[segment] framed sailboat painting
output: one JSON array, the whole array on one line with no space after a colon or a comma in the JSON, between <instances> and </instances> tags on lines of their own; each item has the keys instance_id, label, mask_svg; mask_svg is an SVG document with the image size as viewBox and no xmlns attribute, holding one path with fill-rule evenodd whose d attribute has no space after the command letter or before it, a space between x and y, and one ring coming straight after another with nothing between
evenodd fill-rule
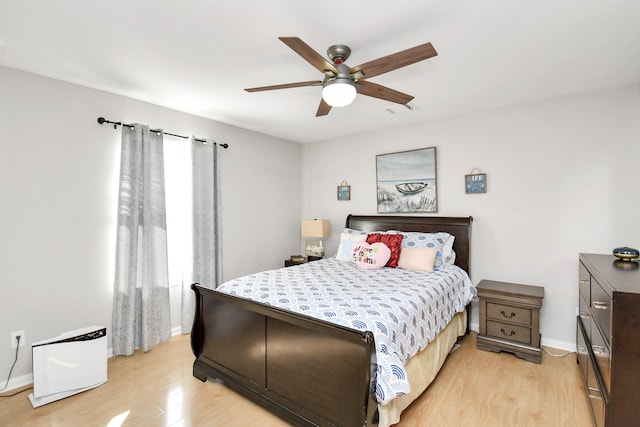
<instances>
[{"instance_id":1,"label":"framed sailboat painting","mask_svg":"<svg viewBox=\"0 0 640 427\"><path fill-rule=\"evenodd\" d=\"M421 149L378 155L376 157L377 201L377 213L410 213L421 212L436 213L438 208L437 199L437 166L436 147L430 147Z\"/></svg>"}]
</instances>

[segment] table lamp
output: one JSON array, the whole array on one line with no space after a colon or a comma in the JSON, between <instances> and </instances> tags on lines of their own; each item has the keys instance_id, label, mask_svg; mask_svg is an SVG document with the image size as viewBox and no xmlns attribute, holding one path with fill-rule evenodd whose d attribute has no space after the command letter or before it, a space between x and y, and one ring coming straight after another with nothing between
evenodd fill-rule
<instances>
[{"instance_id":1,"label":"table lamp","mask_svg":"<svg viewBox=\"0 0 640 427\"><path fill-rule=\"evenodd\" d=\"M331 232L330 220L322 220L315 219L311 220L301 220L301 234L304 240L305 254L309 262L323 258L325 253L323 242L323 238L330 236Z\"/></svg>"}]
</instances>

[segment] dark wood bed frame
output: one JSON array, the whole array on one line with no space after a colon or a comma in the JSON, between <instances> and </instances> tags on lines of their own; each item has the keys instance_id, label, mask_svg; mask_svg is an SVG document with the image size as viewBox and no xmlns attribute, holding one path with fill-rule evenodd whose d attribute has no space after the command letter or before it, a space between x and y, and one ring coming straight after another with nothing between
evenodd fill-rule
<instances>
[{"instance_id":1,"label":"dark wood bed frame","mask_svg":"<svg viewBox=\"0 0 640 427\"><path fill-rule=\"evenodd\" d=\"M358 331L263 304L231 296L197 284L192 284L196 297L196 312L191 335L191 346L196 359L193 366L193 375L204 382L208 378L219 379L232 389L270 410L294 425L307 426L378 426L378 411L375 396L376 355L373 333L368 331ZM346 221L346 227L365 231L392 230L434 232L445 231L455 236L456 264L469 273L471 217L349 216Z\"/></svg>"}]
</instances>

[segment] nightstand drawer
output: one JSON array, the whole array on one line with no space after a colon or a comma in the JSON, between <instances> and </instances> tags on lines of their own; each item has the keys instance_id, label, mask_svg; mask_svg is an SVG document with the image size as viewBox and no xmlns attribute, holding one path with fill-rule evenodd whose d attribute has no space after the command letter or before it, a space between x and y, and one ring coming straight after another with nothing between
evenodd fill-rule
<instances>
[{"instance_id":1,"label":"nightstand drawer","mask_svg":"<svg viewBox=\"0 0 640 427\"><path fill-rule=\"evenodd\" d=\"M486 314L487 318L523 325L530 326L532 325L532 313L531 309L510 306L506 305L487 302L486 310L487 310Z\"/></svg>"},{"instance_id":2,"label":"nightstand drawer","mask_svg":"<svg viewBox=\"0 0 640 427\"><path fill-rule=\"evenodd\" d=\"M486 335L498 338L522 343L527 345L531 345L531 330L530 328L513 325L495 321L487 320L486 325Z\"/></svg>"}]
</instances>

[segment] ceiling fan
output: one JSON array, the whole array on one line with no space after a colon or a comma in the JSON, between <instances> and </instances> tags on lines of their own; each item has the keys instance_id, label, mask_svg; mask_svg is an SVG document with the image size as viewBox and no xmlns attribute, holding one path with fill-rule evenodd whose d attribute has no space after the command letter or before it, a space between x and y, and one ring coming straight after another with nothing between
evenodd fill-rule
<instances>
[{"instance_id":1,"label":"ceiling fan","mask_svg":"<svg viewBox=\"0 0 640 427\"><path fill-rule=\"evenodd\" d=\"M327 54L332 62L327 60L298 37L279 37L279 39L297 53L314 67L324 74L324 79L268 86L248 88L244 91L253 92L311 86L323 86L322 97L315 117L328 115L332 107L339 107L348 105L355 99L356 93L405 105L415 97L366 80L367 79L438 55L430 42L370 61L350 68L345 63L352 51L347 45L338 44L328 47Z\"/></svg>"}]
</instances>

